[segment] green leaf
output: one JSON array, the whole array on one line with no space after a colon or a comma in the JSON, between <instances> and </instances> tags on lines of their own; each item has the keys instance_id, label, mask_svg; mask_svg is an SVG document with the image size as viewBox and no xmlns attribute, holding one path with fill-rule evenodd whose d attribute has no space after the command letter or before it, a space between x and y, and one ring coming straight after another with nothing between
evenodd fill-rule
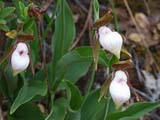
<instances>
[{"instance_id":1,"label":"green leaf","mask_svg":"<svg viewBox=\"0 0 160 120\"><path fill-rule=\"evenodd\" d=\"M2 1L0 1L0 11L3 7L4 9L4 2Z\"/></svg>"},{"instance_id":2,"label":"green leaf","mask_svg":"<svg viewBox=\"0 0 160 120\"><path fill-rule=\"evenodd\" d=\"M13 103L10 110L10 114L13 114L17 109L19 107L23 104L29 101L34 97L37 95L45 96L47 92L47 87L44 80L42 81L33 81L29 83L25 83L24 85L20 90L17 97L16 98Z\"/></svg>"},{"instance_id":3,"label":"green leaf","mask_svg":"<svg viewBox=\"0 0 160 120\"><path fill-rule=\"evenodd\" d=\"M25 23L23 27L23 29L25 32L30 31L34 29L34 24L35 24L33 19L28 19Z\"/></svg>"},{"instance_id":4,"label":"green leaf","mask_svg":"<svg viewBox=\"0 0 160 120\"><path fill-rule=\"evenodd\" d=\"M0 18L3 19L9 16L15 11L15 7L5 7L7 8L3 8L0 12Z\"/></svg>"},{"instance_id":5,"label":"green leaf","mask_svg":"<svg viewBox=\"0 0 160 120\"><path fill-rule=\"evenodd\" d=\"M107 53L107 58L109 58L109 68L112 68L112 64L116 63L117 61L118 63L118 58L114 55L109 53L108 55Z\"/></svg>"},{"instance_id":6,"label":"green leaf","mask_svg":"<svg viewBox=\"0 0 160 120\"><path fill-rule=\"evenodd\" d=\"M19 10L21 14L21 17L24 18L25 17L24 13L25 7L24 2L23 4L20 0L18 4L19 6Z\"/></svg>"},{"instance_id":7,"label":"green leaf","mask_svg":"<svg viewBox=\"0 0 160 120\"><path fill-rule=\"evenodd\" d=\"M10 30L9 29L7 25L3 24L0 25L0 30L2 30L6 32Z\"/></svg>"},{"instance_id":8,"label":"green leaf","mask_svg":"<svg viewBox=\"0 0 160 120\"><path fill-rule=\"evenodd\" d=\"M68 110L66 115L65 120L80 120L81 116L79 111L70 111Z\"/></svg>"},{"instance_id":9,"label":"green leaf","mask_svg":"<svg viewBox=\"0 0 160 120\"><path fill-rule=\"evenodd\" d=\"M0 26L2 24L6 24L7 23L6 20L0 19Z\"/></svg>"},{"instance_id":10,"label":"green leaf","mask_svg":"<svg viewBox=\"0 0 160 120\"><path fill-rule=\"evenodd\" d=\"M85 46L87 47L80 47L66 54L60 59L56 65L56 73L53 73L52 69L50 68L53 66L49 65L49 72L50 72L49 76L51 84L56 86L56 85L60 83L62 79L66 79L72 82L72 83L76 83L79 78L86 74L91 63L92 61L93 63L93 58L92 47L88 46L89 47ZM106 56L104 52L105 51L100 50L100 52L99 63L105 66L108 66L109 59ZM53 81L53 78L51 78L52 74L55 74L56 76L56 80Z\"/></svg>"},{"instance_id":11,"label":"green leaf","mask_svg":"<svg viewBox=\"0 0 160 120\"><path fill-rule=\"evenodd\" d=\"M154 103L150 102L142 102L136 103L131 106L127 109L121 112L116 112L108 115L107 119L105 120L135 120L140 117L153 110L158 107L160 107L160 101L156 102L152 102Z\"/></svg>"},{"instance_id":12,"label":"green leaf","mask_svg":"<svg viewBox=\"0 0 160 120\"><path fill-rule=\"evenodd\" d=\"M70 90L71 95L70 100L70 108L73 110L78 110L80 108L82 101L82 97L80 91L76 86L77 85L72 84L71 82L66 80L65 82L69 88Z\"/></svg>"},{"instance_id":13,"label":"green leaf","mask_svg":"<svg viewBox=\"0 0 160 120\"><path fill-rule=\"evenodd\" d=\"M98 100L100 92L100 90L97 90L95 91L88 96L83 105L81 109L81 120L102 120L104 119L105 109L105 105L107 101L108 100L102 99L99 103Z\"/></svg>"},{"instance_id":14,"label":"green leaf","mask_svg":"<svg viewBox=\"0 0 160 120\"><path fill-rule=\"evenodd\" d=\"M92 60L92 57L88 56L84 56L81 54L79 54L77 50L75 50L73 51L68 53L61 58L58 62L56 66L56 76L57 78L61 78L63 75L63 78L71 81L74 83L76 83L79 78L85 74L88 70L88 68ZM84 55L86 51L87 50L82 48L81 51L82 53L82 50Z\"/></svg>"},{"instance_id":15,"label":"green leaf","mask_svg":"<svg viewBox=\"0 0 160 120\"><path fill-rule=\"evenodd\" d=\"M57 5L58 5L59 10L57 14L57 18L55 22L55 31L53 37L52 43L53 59L53 60L55 64L58 60L59 59L66 53L67 53L75 36L75 25L73 19L72 13L66 1L67 0L59 0Z\"/></svg>"},{"instance_id":16,"label":"green leaf","mask_svg":"<svg viewBox=\"0 0 160 120\"><path fill-rule=\"evenodd\" d=\"M30 23L30 25L28 27L30 26L31 28L31 30L33 30L34 37L34 41L33 39L30 43L29 41L30 47L30 51L34 65L35 63L36 65L39 59L39 54L40 50L39 45L39 40L38 36L37 27L35 21L32 22L34 23ZM23 29L26 30L27 27L28 26L25 26L26 28Z\"/></svg>"},{"instance_id":17,"label":"green leaf","mask_svg":"<svg viewBox=\"0 0 160 120\"><path fill-rule=\"evenodd\" d=\"M49 114L45 120L64 120L66 112L67 112L68 102L66 99L62 98L61 98L57 100L56 99L55 104L52 109L50 114Z\"/></svg>"},{"instance_id":18,"label":"green leaf","mask_svg":"<svg viewBox=\"0 0 160 120\"><path fill-rule=\"evenodd\" d=\"M38 106L35 105L30 103L26 103L28 104L25 104L20 107L19 108L13 115L10 115L8 116L8 120L44 120L44 116L43 115L39 109Z\"/></svg>"}]
</instances>

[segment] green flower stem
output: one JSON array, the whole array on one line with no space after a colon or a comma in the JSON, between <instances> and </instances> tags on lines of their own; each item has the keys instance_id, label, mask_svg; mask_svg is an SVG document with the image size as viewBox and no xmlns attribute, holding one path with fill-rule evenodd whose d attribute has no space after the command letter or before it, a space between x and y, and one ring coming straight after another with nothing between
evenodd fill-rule
<instances>
[{"instance_id":1,"label":"green flower stem","mask_svg":"<svg viewBox=\"0 0 160 120\"><path fill-rule=\"evenodd\" d=\"M86 98L88 96L92 87L94 80L94 78L96 70L96 63L94 61L93 66L90 80L89 81L88 88L86 94Z\"/></svg>"},{"instance_id":2,"label":"green flower stem","mask_svg":"<svg viewBox=\"0 0 160 120\"><path fill-rule=\"evenodd\" d=\"M109 0L110 3L113 11L114 20L115 26L116 31L119 31L119 27L117 15L115 9L115 5L113 1L114 0Z\"/></svg>"},{"instance_id":3,"label":"green flower stem","mask_svg":"<svg viewBox=\"0 0 160 120\"><path fill-rule=\"evenodd\" d=\"M91 77L89 81L87 90L85 98L86 97L89 95L89 94L93 84L94 80L95 73L97 68L97 62L99 55L99 46L96 50L98 51L95 51L93 50L93 54L94 58L95 59L97 60L94 60L92 70ZM96 22L99 18L99 4L98 0L93 0L93 4L94 16L94 22ZM97 40L96 37L96 30L93 30L93 37L94 39L92 40ZM96 56L94 55L95 53L96 52ZM95 43L98 44L100 43ZM94 47L92 48L94 49Z\"/></svg>"}]
</instances>

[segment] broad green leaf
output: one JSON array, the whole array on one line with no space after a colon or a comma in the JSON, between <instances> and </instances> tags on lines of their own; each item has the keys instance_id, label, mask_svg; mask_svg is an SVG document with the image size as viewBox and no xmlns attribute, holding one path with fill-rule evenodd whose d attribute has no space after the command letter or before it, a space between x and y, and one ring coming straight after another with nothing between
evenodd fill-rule
<instances>
[{"instance_id":1,"label":"broad green leaf","mask_svg":"<svg viewBox=\"0 0 160 120\"><path fill-rule=\"evenodd\" d=\"M16 7L5 7L7 8L3 8L0 12L0 18L3 19L9 16L14 12L15 8Z\"/></svg>"},{"instance_id":2,"label":"broad green leaf","mask_svg":"<svg viewBox=\"0 0 160 120\"><path fill-rule=\"evenodd\" d=\"M30 31L32 30L34 32L35 30L38 31L35 29L34 31L33 29L35 22L34 24L34 19L28 19L25 23L23 27L23 29L25 32Z\"/></svg>"},{"instance_id":3,"label":"broad green leaf","mask_svg":"<svg viewBox=\"0 0 160 120\"><path fill-rule=\"evenodd\" d=\"M93 47L89 46L82 46L84 47L79 47L75 49L78 53L79 55L83 57L87 57L91 59L91 62L93 62L93 49L92 51ZM99 52L99 58L98 63L106 67L109 66L110 62L110 58L111 60L110 56L107 56L105 52L105 51L100 49Z\"/></svg>"},{"instance_id":4,"label":"broad green leaf","mask_svg":"<svg viewBox=\"0 0 160 120\"><path fill-rule=\"evenodd\" d=\"M2 1L0 1L0 9L4 8L4 2Z\"/></svg>"},{"instance_id":5,"label":"broad green leaf","mask_svg":"<svg viewBox=\"0 0 160 120\"><path fill-rule=\"evenodd\" d=\"M8 120L44 120L44 116L39 109L38 106L35 105L30 103L26 103L28 104L25 104L20 107L19 108L13 115L9 115L8 118Z\"/></svg>"},{"instance_id":6,"label":"broad green leaf","mask_svg":"<svg viewBox=\"0 0 160 120\"><path fill-rule=\"evenodd\" d=\"M66 74L65 75L64 77L69 80L73 82L73 83L77 81L80 77L86 74L89 68L90 64L90 62L88 62L82 61L84 62L79 62L72 64L69 65L67 69L71 71L66 72L68 73Z\"/></svg>"},{"instance_id":7,"label":"broad green leaf","mask_svg":"<svg viewBox=\"0 0 160 120\"><path fill-rule=\"evenodd\" d=\"M80 120L81 116L79 111L72 111L68 110L66 115L65 120Z\"/></svg>"},{"instance_id":8,"label":"broad green leaf","mask_svg":"<svg viewBox=\"0 0 160 120\"><path fill-rule=\"evenodd\" d=\"M66 53L67 53L75 36L75 27L73 19L72 13L66 1L67 0L59 0L57 4L59 9L58 10L57 17L55 23L55 31L53 37L52 43L53 59L53 60L55 64L58 60L59 59Z\"/></svg>"},{"instance_id":9,"label":"broad green leaf","mask_svg":"<svg viewBox=\"0 0 160 120\"><path fill-rule=\"evenodd\" d=\"M80 91L76 86L76 85L73 84L69 81L65 80L65 82L69 88L70 90L71 95L70 98L70 108L73 110L78 110L80 108L82 101L82 97Z\"/></svg>"},{"instance_id":10,"label":"broad green leaf","mask_svg":"<svg viewBox=\"0 0 160 120\"><path fill-rule=\"evenodd\" d=\"M6 24L7 23L6 20L2 19L0 19L0 26L2 24Z\"/></svg>"},{"instance_id":11,"label":"broad green leaf","mask_svg":"<svg viewBox=\"0 0 160 120\"><path fill-rule=\"evenodd\" d=\"M100 92L100 90L97 90L95 91L88 96L86 100L85 100L83 105L81 109L81 120L102 120L104 119L105 109L105 105L107 101L108 100L102 99L99 103L98 100Z\"/></svg>"},{"instance_id":12,"label":"broad green leaf","mask_svg":"<svg viewBox=\"0 0 160 120\"><path fill-rule=\"evenodd\" d=\"M21 88L17 96L12 105L10 110L10 114L13 114L17 109L19 107L23 104L29 101L34 97L37 95L44 96L46 95L47 91L47 87L44 80L42 81L33 81L29 83L25 83L23 87Z\"/></svg>"},{"instance_id":13,"label":"broad green leaf","mask_svg":"<svg viewBox=\"0 0 160 120\"><path fill-rule=\"evenodd\" d=\"M67 108L69 105L68 101L64 98L59 98L61 99L56 100L52 109L51 108L51 113L49 114L45 120L64 120L66 112L67 112Z\"/></svg>"},{"instance_id":14,"label":"broad green leaf","mask_svg":"<svg viewBox=\"0 0 160 120\"><path fill-rule=\"evenodd\" d=\"M9 29L7 25L3 24L0 25L0 30L2 30L6 32L10 30Z\"/></svg>"},{"instance_id":15,"label":"broad green leaf","mask_svg":"<svg viewBox=\"0 0 160 120\"><path fill-rule=\"evenodd\" d=\"M56 77L59 78L62 76L64 76L64 80L65 79L72 81L74 83L76 83L79 78L85 74L88 70L88 68L92 60L92 57L88 56L84 56L81 54L79 54L77 50L75 50L73 51L68 53L61 58L58 62L56 66ZM82 48L82 50L84 55L86 51L87 50L83 49Z\"/></svg>"},{"instance_id":16,"label":"broad green leaf","mask_svg":"<svg viewBox=\"0 0 160 120\"><path fill-rule=\"evenodd\" d=\"M31 28L33 31L34 37L34 41L33 39L30 43L29 41L30 47L30 51L32 58L34 64L36 64L39 58L39 50L40 52L39 44L39 40L38 36L37 27L35 22L34 20L32 26L31 24Z\"/></svg>"},{"instance_id":17,"label":"broad green leaf","mask_svg":"<svg viewBox=\"0 0 160 120\"><path fill-rule=\"evenodd\" d=\"M18 5L19 3L19 11L21 15L22 18L25 18L25 11L24 13L25 9L25 6L23 2L19 1Z\"/></svg>"},{"instance_id":18,"label":"broad green leaf","mask_svg":"<svg viewBox=\"0 0 160 120\"><path fill-rule=\"evenodd\" d=\"M106 120L135 120L140 117L153 110L158 107L160 107L160 101L156 102L142 102L136 103L131 106L127 109L121 112L117 112L109 114Z\"/></svg>"},{"instance_id":19,"label":"broad green leaf","mask_svg":"<svg viewBox=\"0 0 160 120\"><path fill-rule=\"evenodd\" d=\"M90 65L93 60L92 47L80 47L76 49L70 52L69 52L62 57L58 62L56 66L56 75L57 79L60 83L59 77L60 79L63 75L63 78L69 80L73 83L76 83L79 78L86 74ZM105 51L100 51L99 62L101 64L105 66L108 66L109 59L106 56L104 52Z\"/></svg>"}]
</instances>

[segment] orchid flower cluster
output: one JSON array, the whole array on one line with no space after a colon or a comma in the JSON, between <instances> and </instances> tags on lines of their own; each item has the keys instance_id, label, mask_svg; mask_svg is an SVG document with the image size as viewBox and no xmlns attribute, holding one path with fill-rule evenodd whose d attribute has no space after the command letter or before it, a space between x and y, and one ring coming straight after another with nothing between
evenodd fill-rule
<instances>
[{"instance_id":1,"label":"orchid flower cluster","mask_svg":"<svg viewBox=\"0 0 160 120\"><path fill-rule=\"evenodd\" d=\"M17 75L19 73L25 70L28 66L30 62L30 59L28 53L29 55L28 45L27 47L26 43L22 42L19 42L16 47L11 56L11 64L13 71L13 75Z\"/></svg>"},{"instance_id":2,"label":"orchid flower cluster","mask_svg":"<svg viewBox=\"0 0 160 120\"><path fill-rule=\"evenodd\" d=\"M127 83L127 79L128 79L127 75L124 71L120 70L119 70L115 72L109 88L109 91L114 102L117 109L125 102L128 101L131 95L130 93L130 89ZM112 31L108 27L104 26L103 26L99 28L98 32L100 45L106 50L110 52L115 55L119 60L120 58L120 53L122 48L123 42L123 40L121 36L118 32Z\"/></svg>"},{"instance_id":3,"label":"orchid flower cluster","mask_svg":"<svg viewBox=\"0 0 160 120\"><path fill-rule=\"evenodd\" d=\"M109 91L113 100L117 109L118 108L125 102L129 100L130 96L131 96L129 87L127 84L127 79L128 79L127 75L124 71L120 70L119 70L115 72L109 88ZM117 56L118 59L120 59L120 53L122 48L123 42L123 40L121 36L118 32L112 31L107 27L106 26L102 26L101 28L100 26L98 33L99 37L99 41L102 47L106 50ZM28 46L23 42L19 42L16 47L11 56L11 63L13 71L13 74L16 75L21 72L25 70L28 66L30 62L29 51Z\"/></svg>"}]
</instances>

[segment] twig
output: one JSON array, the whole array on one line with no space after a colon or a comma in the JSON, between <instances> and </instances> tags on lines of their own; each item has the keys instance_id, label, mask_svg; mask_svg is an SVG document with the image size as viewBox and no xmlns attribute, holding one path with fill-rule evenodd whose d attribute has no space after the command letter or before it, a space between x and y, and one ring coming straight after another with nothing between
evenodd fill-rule
<instances>
[{"instance_id":1,"label":"twig","mask_svg":"<svg viewBox=\"0 0 160 120\"><path fill-rule=\"evenodd\" d=\"M114 4L113 0L109 0L110 3L113 11L114 20L115 26L116 31L119 31L119 27L118 20L115 8L115 4Z\"/></svg>"},{"instance_id":2,"label":"twig","mask_svg":"<svg viewBox=\"0 0 160 120\"><path fill-rule=\"evenodd\" d=\"M43 8L38 8L38 7L34 5L30 7L29 12L29 14L30 16L35 18L35 21L37 26L38 32L38 36L40 48L42 56L43 63L46 76L46 80L45 80L48 90L48 100L49 102L50 94L50 86L48 80L48 71L46 63L46 57L44 43L42 39L42 36L41 29L42 31L41 26L41 17L44 13L44 11L45 13L51 4L52 2L52 0L48 0L46 4L45 4ZM48 105L49 107L49 103L48 101Z\"/></svg>"},{"instance_id":3,"label":"twig","mask_svg":"<svg viewBox=\"0 0 160 120\"><path fill-rule=\"evenodd\" d=\"M150 15L151 12L150 11L149 6L146 0L143 0L147 10L147 14Z\"/></svg>"},{"instance_id":4,"label":"twig","mask_svg":"<svg viewBox=\"0 0 160 120\"><path fill-rule=\"evenodd\" d=\"M131 10L131 9L128 4L127 0L123 0L126 7L130 16L132 21L135 26L138 33L141 34L143 33L141 32L139 27L140 26L138 26L136 21ZM158 71L160 71L160 69L152 54L148 47L147 43L146 42L143 37L141 38L145 48L146 48L147 51L149 55L150 55L156 66Z\"/></svg>"},{"instance_id":5,"label":"twig","mask_svg":"<svg viewBox=\"0 0 160 120\"><path fill-rule=\"evenodd\" d=\"M5 120L3 119L3 115L2 110L0 105L0 120Z\"/></svg>"},{"instance_id":6,"label":"twig","mask_svg":"<svg viewBox=\"0 0 160 120\"><path fill-rule=\"evenodd\" d=\"M153 98L148 96L143 92L142 92L139 90L132 87L132 89L140 95L144 97L150 101L155 101L152 99Z\"/></svg>"},{"instance_id":7,"label":"twig","mask_svg":"<svg viewBox=\"0 0 160 120\"><path fill-rule=\"evenodd\" d=\"M1 106L2 106L3 96L1 93L0 96L0 120L4 120L3 115L2 107Z\"/></svg>"},{"instance_id":8,"label":"twig","mask_svg":"<svg viewBox=\"0 0 160 120\"><path fill-rule=\"evenodd\" d=\"M92 15L92 0L91 0L88 14L85 24L81 32L78 36L74 43L73 44L70 49L71 50L76 47L76 46L80 40L86 30Z\"/></svg>"},{"instance_id":9,"label":"twig","mask_svg":"<svg viewBox=\"0 0 160 120\"><path fill-rule=\"evenodd\" d=\"M78 0L74 0L77 5L79 5L82 10L86 13L88 13L88 11L84 5ZM91 0L91 1L92 1L93 0Z\"/></svg>"},{"instance_id":10,"label":"twig","mask_svg":"<svg viewBox=\"0 0 160 120\"><path fill-rule=\"evenodd\" d=\"M42 13L46 12L51 4L52 2L52 0L47 0L49 1L45 4L47 5L44 5L44 6L41 10Z\"/></svg>"}]
</instances>

